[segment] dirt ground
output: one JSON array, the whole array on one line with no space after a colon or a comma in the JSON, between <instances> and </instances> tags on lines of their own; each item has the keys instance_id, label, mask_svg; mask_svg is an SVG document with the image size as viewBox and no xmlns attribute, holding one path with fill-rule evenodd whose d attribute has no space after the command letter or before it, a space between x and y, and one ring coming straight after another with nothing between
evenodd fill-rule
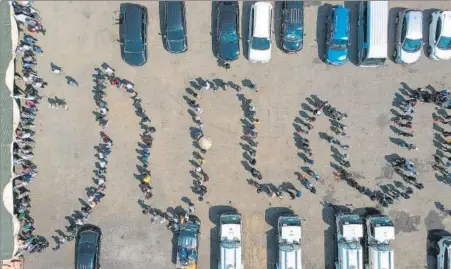
<instances>
[{"instance_id":1,"label":"dirt ground","mask_svg":"<svg viewBox=\"0 0 451 269\"><path fill-rule=\"evenodd\" d=\"M229 71L218 67L211 46L211 2L186 2L189 51L177 56L164 50L161 39L159 19L160 5L156 2L143 2L149 11L148 46L149 60L143 67L133 68L123 62L120 55L117 26L114 19L120 3L107 1L61 2L38 1L35 6L40 11L47 34L38 38L44 54L39 57L38 72L49 82L37 119L35 161L41 171L31 187L32 209L37 233L49 238L68 223L64 218L80 207L79 198L86 199L86 188L93 185L94 148L100 141L99 128L94 119L92 70L105 62L116 69L116 75L132 81L143 100L144 109L157 130L151 154L152 182L155 194L150 203L158 209L171 211L180 206L186 207L186 200L195 201L197 214L202 222L199 261L199 268L213 268L217 265L218 242L217 214L234 208L243 215L244 265L249 268L273 268L277 259L274 223L277 215L290 208L303 219L303 267L308 268L332 268L335 255L333 210L323 202L339 205L351 204L355 208L377 206L344 182L334 179L331 163L335 163L329 144L319 136L322 131L331 135L329 119L324 116L319 117L312 132L308 135L315 159L313 169L322 175L317 194L311 194L299 182L295 174L305 165L294 142L295 122L312 94L327 100L339 110L347 113L348 137L342 141L350 145L351 171L357 175L359 183L372 189L401 180L388 163L389 155L396 154L414 159L419 169L419 179L426 187L421 191L416 190L411 199L398 201L384 212L394 218L397 234L393 244L396 254L396 269L419 268L427 265L426 242L429 230L436 229L451 229L451 222L436 207L435 202L442 202L446 208L451 208L449 197L450 186L437 180L430 166L434 152L433 105L418 103L413 121L415 136L412 140L421 150L408 152L390 141L390 137L396 137L391 128L392 104L398 89L423 87L429 84L439 90L451 85L450 62L434 62L423 56L416 64L409 66L396 65L389 59L386 66L379 68L360 68L354 65L356 37L352 35L351 62L338 68L326 65L318 58L318 43L322 46L324 38L324 16L327 8L316 3L306 6L304 47L299 54L286 55L273 43L271 63L265 64L251 64L242 54ZM163 225L150 224L149 218L142 215L139 200L144 198L133 175L137 172L137 145L141 130L130 99L124 91L110 87L106 98L110 107L110 123L106 131L114 141L108 167L106 196L95 210L89 222L101 227L103 234L101 265L105 268L173 268L172 235ZM256 193L256 188L246 183L251 174L244 169L241 143L243 110L234 90L203 93L200 104L203 109L204 131L214 141L203 169L210 175L209 190L204 202L198 202L190 188L192 181L190 160L194 149L189 131L193 124L184 98L192 80L198 77L216 79L238 83L247 78L260 85L258 94L245 88L243 94L254 101L260 121L257 164L265 183L280 184L288 181L303 192L302 197L293 201L272 199ZM74 243L68 243L59 251L46 250L41 254L26 255L26 269L71 268L74 260ZM390 2L389 49L393 49L395 12L400 7L425 9L425 21L432 8L450 8L446 2L413 2ZM246 39L248 17L251 2L240 3L242 36ZM69 111L48 108L46 99L54 96L66 99ZM58 76L50 71L50 62L63 67L64 75ZM78 88L69 87L65 82L65 74L80 82ZM356 25L356 3L345 2L352 11L352 20ZM280 14L278 3L274 12L276 19ZM280 31L275 27L275 37Z\"/></svg>"}]
</instances>

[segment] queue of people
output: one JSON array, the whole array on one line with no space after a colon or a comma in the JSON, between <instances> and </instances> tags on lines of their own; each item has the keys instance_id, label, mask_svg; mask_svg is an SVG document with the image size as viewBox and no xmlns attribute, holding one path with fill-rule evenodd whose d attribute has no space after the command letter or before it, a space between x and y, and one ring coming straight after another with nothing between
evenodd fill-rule
<instances>
[{"instance_id":1,"label":"queue of people","mask_svg":"<svg viewBox=\"0 0 451 269\"><path fill-rule=\"evenodd\" d=\"M15 256L18 257L26 253L40 252L49 246L48 241L42 236L34 234L34 220L30 213L31 205L30 192L28 185L33 182L39 171L37 167L32 160L34 156L35 142L33 138L35 134L35 120L37 115L39 102L42 98L41 91L48 84L37 73L35 69L37 63L36 56L42 53L42 49L37 44L38 40L35 36L31 35L39 24L39 15L35 9L30 5L22 5L14 1L12 3L16 20L20 23L20 19L26 19L27 25L28 33L24 33L23 38L20 42L16 50L21 59L22 73L15 73L15 90L20 92L13 92L13 97L18 103L20 107L20 116L18 128L15 130L15 134L13 142L13 182L14 212L21 225L18 238L20 245L19 249ZM21 90L18 84L22 84L25 90Z\"/></svg>"}]
</instances>

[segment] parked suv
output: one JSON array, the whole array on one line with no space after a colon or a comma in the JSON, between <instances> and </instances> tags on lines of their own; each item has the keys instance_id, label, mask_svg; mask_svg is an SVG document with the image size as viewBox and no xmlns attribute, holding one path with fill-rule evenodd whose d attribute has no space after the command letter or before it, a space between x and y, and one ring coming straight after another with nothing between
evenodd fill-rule
<instances>
[{"instance_id":1,"label":"parked suv","mask_svg":"<svg viewBox=\"0 0 451 269\"><path fill-rule=\"evenodd\" d=\"M147 60L147 27L148 21L147 12L147 8L137 4L125 3L120 5L119 32L121 47L121 55L124 61L130 65L135 66L141 66L145 64Z\"/></svg>"},{"instance_id":2,"label":"parked suv","mask_svg":"<svg viewBox=\"0 0 451 269\"><path fill-rule=\"evenodd\" d=\"M282 47L285 52L289 53L293 53L301 50L303 46L304 26L304 5L303 1L284 1L282 4L281 42Z\"/></svg>"},{"instance_id":3,"label":"parked suv","mask_svg":"<svg viewBox=\"0 0 451 269\"><path fill-rule=\"evenodd\" d=\"M88 224L84 224L79 230L76 237L75 260L75 269L99 269L100 267L99 261L100 255L101 234L101 230L96 226Z\"/></svg>"},{"instance_id":4,"label":"parked suv","mask_svg":"<svg viewBox=\"0 0 451 269\"><path fill-rule=\"evenodd\" d=\"M185 5L183 1L165 1L164 32L163 38L164 36L165 47L169 52L174 53L181 53L186 51L188 47L187 41L186 26L185 9Z\"/></svg>"},{"instance_id":5,"label":"parked suv","mask_svg":"<svg viewBox=\"0 0 451 269\"><path fill-rule=\"evenodd\" d=\"M239 56L240 52L239 39L240 41L239 32L239 9L238 2L225 1L218 3L216 13L217 13L216 36L216 41L215 48L218 59L226 61L231 61L236 60Z\"/></svg>"},{"instance_id":6,"label":"parked suv","mask_svg":"<svg viewBox=\"0 0 451 269\"><path fill-rule=\"evenodd\" d=\"M347 62L348 58L348 51L350 38L349 37L350 30L349 25L349 9L345 8L340 5L332 7L326 20L326 52L325 59L326 63L333 65L342 65Z\"/></svg>"},{"instance_id":7,"label":"parked suv","mask_svg":"<svg viewBox=\"0 0 451 269\"><path fill-rule=\"evenodd\" d=\"M249 51L248 55L250 62L256 62L265 63L270 61L271 55L271 37L272 5L267 2L257 2L251 7L250 16L249 28L248 51Z\"/></svg>"},{"instance_id":8,"label":"parked suv","mask_svg":"<svg viewBox=\"0 0 451 269\"><path fill-rule=\"evenodd\" d=\"M395 49L393 53L393 58L396 63L412 64L419 60L421 53L421 48L423 44L422 23L423 17L421 11L417 10L409 9L401 10L395 20L396 24L396 34Z\"/></svg>"},{"instance_id":9,"label":"parked suv","mask_svg":"<svg viewBox=\"0 0 451 269\"><path fill-rule=\"evenodd\" d=\"M430 58L434 60L447 60L451 59L451 11L437 11L432 13L430 18L429 37L429 43L427 51Z\"/></svg>"}]
</instances>

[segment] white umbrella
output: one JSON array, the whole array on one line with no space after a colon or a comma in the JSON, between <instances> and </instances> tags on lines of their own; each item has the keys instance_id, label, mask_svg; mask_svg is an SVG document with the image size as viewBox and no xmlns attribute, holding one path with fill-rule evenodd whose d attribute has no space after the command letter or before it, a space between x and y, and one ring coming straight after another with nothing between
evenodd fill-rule
<instances>
[{"instance_id":1,"label":"white umbrella","mask_svg":"<svg viewBox=\"0 0 451 269\"><path fill-rule=\"evenodd\" d=\"M199 147L204 150L206 150L210 149L212 145L212 141L211 138L203 136L198 140Z\"/></svg>"}]
</instances>

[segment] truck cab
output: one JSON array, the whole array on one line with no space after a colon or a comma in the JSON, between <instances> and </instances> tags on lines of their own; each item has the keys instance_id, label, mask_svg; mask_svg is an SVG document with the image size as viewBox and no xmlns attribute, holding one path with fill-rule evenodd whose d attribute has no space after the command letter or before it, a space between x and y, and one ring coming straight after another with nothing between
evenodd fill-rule
<instances>
[{"instance_id":1,"label":"truck cab","mask_svg":"<svg viewBox=\"0 0 451 269\"><path fill-rule=\"evenodd\" d=\"M366 265L366 269L377 269L381 268L388 269L394 269L394 252L390 246L390 241L395 239L395 232L393 222L389 217L385 216L372 216L367 218L366 222L367 236L368 258L368 264Z\"/></svg>"},{"instance_id":2,"label":"truck cab","mask_svg":"<svg viewBox=\"0 0 451 269\"><path fill-rule=\"evenodd\" d=\"M190 214L187 218L182 217L180 221L180 228L179 233L177 239L177 250L176 269L196 269L198 260L199 235L200 231L200 222L198 218Z\"/></svg>"},{"instance_id":3,"label":"truck cab","mask_svg":"<svg viewBox=\"0 0 451 269\"><path fill-rule=\"evenodd\" d=\"M363 269L363 255L362 240L364 231L363 227L363 223L361 217L357 215L345 214L340 214L336 216L337 242L337 259L335 265L335 269Z\"/></svg>"},{"instance_id":4,"label":"truck cab","mask_svg":"<svg viewBox=\"0 0 451 269\"><path fill-rule=\"evenodd\" d=\"M237 213L225 213L220 215L220 240L219 238L220 246L220 251L218 265L218 269L241 269L245 267L243 267L242 250L241 215Z\"/></svg>"},{"instance_id":5,"label":"truck cab","mask_svg":"<svg viewBox=\"0 0 451 269\"><path fill-rule=\"evenodd\" d=\"M439 252L438 256L437 257L437 269L451 269L451 236L445 236L438 242Z\"/></svg>"},{"instance_id":6,"label":"truck cab","mask_svg":"<svg viewBox=\"0 0 451 269\"><path fill-rule=\"evenodd\" d=\"M301 221L298 216L290 215L285 216L280 216L278 220L278 240L279 254L278 258L277 269L302 269L301 244L302 233L301 230Z\"/></svg>"}]
</instances>

